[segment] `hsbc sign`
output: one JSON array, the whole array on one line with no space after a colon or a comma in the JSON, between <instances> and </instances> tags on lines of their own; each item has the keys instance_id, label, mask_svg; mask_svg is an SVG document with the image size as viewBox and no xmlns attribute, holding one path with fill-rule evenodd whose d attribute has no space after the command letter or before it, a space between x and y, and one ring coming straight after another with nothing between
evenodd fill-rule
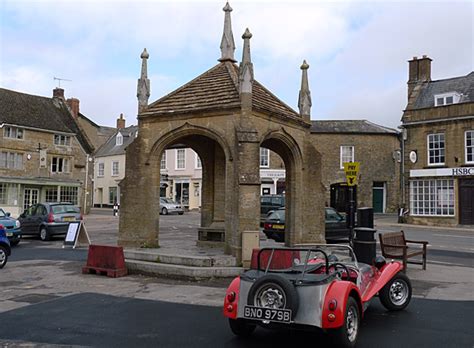
<instances>
[{"instance_id":1,"label":"hsbc sign","mask_svg":"<svg viewBox=\"0 0 474 348\"><path fill-rule=\"evenodd\" d=\"M410 177L423 177L444 176L450 176L454 177L467 176L474 176L474 167L460 167L456 168L444 168L430 169L410 170Z\"/></svg>"}]
</instances>

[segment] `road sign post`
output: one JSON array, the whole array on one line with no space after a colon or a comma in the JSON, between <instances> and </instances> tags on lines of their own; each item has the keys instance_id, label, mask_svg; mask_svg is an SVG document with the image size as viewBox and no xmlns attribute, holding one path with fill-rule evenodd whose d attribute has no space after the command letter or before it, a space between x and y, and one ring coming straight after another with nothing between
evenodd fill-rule
<instances>
[{"instance_id":1,"label":"road sign post","mask_svg":"<svg viewBox=\"0 0 474 348\"><path fill-rule=\"evenodd\" d=\"M355 216L354 186L357 186L359 172L360 164L359 162L344 162L343 164L346 177L347 184L349 187L350 196L349 215L349 225L350 233L349 240L351 247L353 244L353 235Z\"/></svg>"}]
</instances>

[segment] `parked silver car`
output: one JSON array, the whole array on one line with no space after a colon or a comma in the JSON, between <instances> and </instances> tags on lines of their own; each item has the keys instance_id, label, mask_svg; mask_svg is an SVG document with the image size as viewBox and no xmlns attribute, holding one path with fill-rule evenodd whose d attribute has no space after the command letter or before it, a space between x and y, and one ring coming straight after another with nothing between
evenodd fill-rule
<instances>
[{"instance_id":1,"label":"parked silver car","mask_svg":"<svg viewBox=\"0 0 474 348\"><path fill-rule=\"evenodd\" d=\"M176 214L183 215L184 213L183 207L178 203L169 198L160 197L160 214L163 215L172 214Z\"/></svg>"},{"instance_id":2,"label":"parked silver car","mask_svg":"<svg viewBox=\"0 0 474 348\"><path fill-rule=\"evenodd\" d=\"M82 215L79 208L70 203L40 203L29 207L20 215L18 220L20 221L23 235L39 235L42 241L50 240L51 237L55 235L66 235L69 223L82 220Z\"/></svg>"}]
</instances>

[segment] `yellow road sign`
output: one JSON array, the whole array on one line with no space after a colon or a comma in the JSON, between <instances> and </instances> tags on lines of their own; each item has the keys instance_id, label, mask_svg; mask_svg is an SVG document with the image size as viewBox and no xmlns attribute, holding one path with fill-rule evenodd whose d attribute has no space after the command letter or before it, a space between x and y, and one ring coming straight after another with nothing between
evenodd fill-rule
<instances>
[{"instance_id":1,"label":"yellow road sign","mask_svg":"<svg viewBox=\"0 0 474 348\"><path fill-rule=\"evenodd\" d=\"M348 186L352 186L357 185L357 181L359 173L360 163L361 162L344 162L343 164L346 177L347 184Z\"/></svg>"}]
</instances>

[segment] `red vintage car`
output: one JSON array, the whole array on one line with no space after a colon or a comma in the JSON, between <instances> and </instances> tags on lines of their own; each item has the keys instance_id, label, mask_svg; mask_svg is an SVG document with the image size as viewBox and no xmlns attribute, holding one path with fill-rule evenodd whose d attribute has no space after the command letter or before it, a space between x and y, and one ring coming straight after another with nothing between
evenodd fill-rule
<instances>
[{"instance_id":1,"label":"red vintage car","mask_svg":"<svg viewBox=\"0 0 474 348\"><path fill-rule=\"evenodd\" d=\"M354 347L356 342L364 312L367 308L374 296L378 295L381 302L388 310L395 311L404 309L410 302L412 291L410 280L403 272L403 265L398 262L387 262L380 256L375 258L373 265L358 263L355 254L350 247L342 245L303 245L293 248L265 248L254 252L251 268L232 281L226 292L223 311L229 322L232 332L239 336L250 336L258 325L265 328L274 329L288 326L306 330L322 329L332 336L335 345L345 347Z\"/></svg>"}]
</instances>

